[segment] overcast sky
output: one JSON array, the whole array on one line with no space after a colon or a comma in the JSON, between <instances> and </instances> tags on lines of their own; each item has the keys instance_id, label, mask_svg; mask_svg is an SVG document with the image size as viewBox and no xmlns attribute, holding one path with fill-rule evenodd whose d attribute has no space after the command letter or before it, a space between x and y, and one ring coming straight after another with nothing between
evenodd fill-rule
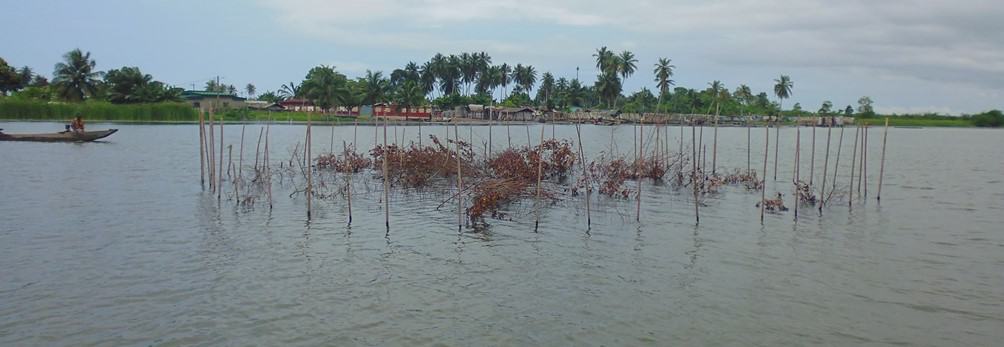
<instances>
[{"instance_id":1,"label":"overcast sky","mask_svg":"<svg viewBox=\"0 0 1004 347\"><path fill-rule=\"evenodd\" d=\"M560 77L574 78L579 66L582 81L591 84L596 75L592 53L600 46L636 53L639 71L626 81L625 95L644 87L655 90L651 67L660 56L670 58L676 66L676 85L703 90L711 80L721 80L731 90L743 82L757 91L770 91L773 80L784 73L794 80L793 96L786 106L798 102L813 111L826 99L843 108L865 94L875 100L878 112L978 112L1004 106L1004 1L978 0L838 0L685 0L681 1L515 0L342 0L154 1L150 0L26 1L0 0L5 19L0 22L0 56L15 66L27 65L48 77L64 52L78 47L91 52L101 70L135 65L160 80L191 89L220 74L224 82L240 86L254 82L260 91L277 89L281 83L301 80L309 68L319 64L333 65L351 77L370 69L388 72L411 61L424 62L435 53L486 51L496 63L529 64Z\"/></svg>"}]
</instances>

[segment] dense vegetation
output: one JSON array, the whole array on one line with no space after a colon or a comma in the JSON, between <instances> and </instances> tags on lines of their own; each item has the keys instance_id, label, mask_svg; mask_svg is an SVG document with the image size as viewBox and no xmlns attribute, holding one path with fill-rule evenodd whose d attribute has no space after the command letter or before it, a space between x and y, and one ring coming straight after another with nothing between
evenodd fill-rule
<instances>
[{"instance_id":1,"label":"dense vegetation","mask_svg":"<svg viewBox=\"0 0 1004 347\"><path fill-rule=\"evenodd\" d=\"M205 90L236 95L241 93L250 98L273 102L295 98L306 99L326 110L380 103L391 103L403 108L432 105L442 110L469 104L536 107L550 110L569 111L577 109L614 109L627 113L660 112L691 114L811 116L820 115L842 115L866 118L877 117L870 96L860 97L857 106L835 107L831 101L823 101L818 109L805 109L798 102L785 111L782 103L793 94L794 84L789 76L783 75L776 79L772 93L752 91L745 83L731 90L720 81L711 81L703 90L676 86L672 78L676 68L668 58L659 58L651 70L656 90L642 89L628 95L623 94L624 82L639 71L639 61L631 51L616 52L601 46L593 55L599 73L593 85L585 85L576 78L556 77L549 72L539 73L533 65L497 63L485 52L444 55L437 53L424 63L410 62L386 75L380 71L367 71L364 76L352 79L337 71L336 67L322 65L310 69L302 81L285 84L278 91L267 91L258 95L256 87L249 83L242 89L213 80L205 82ZM196 111L181 111L181 88L171 87L134 67L123 67L102 72L95 69L96 64L90 53L76 49L65 54L62 61L55 66L52 83L27 67L15 68L0 57L0 119L62 119L77 111L102 119L143 120L178 120L195 119ZM893 115L892 125L976 126L999 127L1004 121L999 110L959 117L932 114L924 115ZM229 119L253 119L268 117L263 113L245 112L241 113L229 112ZM298 121L306 115L284 117ZM116 105L131 105L116 110Z\"/></svg>"}]
</instances>

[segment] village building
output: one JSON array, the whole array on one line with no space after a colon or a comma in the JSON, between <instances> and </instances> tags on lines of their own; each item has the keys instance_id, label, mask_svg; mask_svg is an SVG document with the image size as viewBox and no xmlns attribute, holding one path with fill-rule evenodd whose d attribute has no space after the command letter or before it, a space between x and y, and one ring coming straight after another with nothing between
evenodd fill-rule
<instances>
[{"instance_id":1,"label":"village building","mask_svg":"<svg viewBox=\"0 0 1004 347\"><path fill-rule=\"evenodd\" d=\"M197 91L192 90L182 92L181 98L186 102L191 104L193 108L197 108L204 112L212 112L235 108L244 108L246 99L231 94L205 91Z\"/></svg>"}]
</instances>

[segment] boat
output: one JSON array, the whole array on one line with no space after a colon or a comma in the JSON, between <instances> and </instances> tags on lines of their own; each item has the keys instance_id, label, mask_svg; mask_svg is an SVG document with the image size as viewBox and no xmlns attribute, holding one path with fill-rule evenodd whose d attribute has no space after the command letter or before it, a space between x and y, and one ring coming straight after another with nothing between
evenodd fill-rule
<instances>
[{"instance_id":1,"label":"boat","mask_svg":"<svg viewBox=\"0 0 1004 347\"><path fill-rule=\"evenodd\" d=\"M45 142L88 142L98 140L109 136L117 132L119 129L111 129L95 131L76 132L66 131L55 133L23 134L5 134L0 128L0 141L22 141Z\"/></svg>"}]
</instances>

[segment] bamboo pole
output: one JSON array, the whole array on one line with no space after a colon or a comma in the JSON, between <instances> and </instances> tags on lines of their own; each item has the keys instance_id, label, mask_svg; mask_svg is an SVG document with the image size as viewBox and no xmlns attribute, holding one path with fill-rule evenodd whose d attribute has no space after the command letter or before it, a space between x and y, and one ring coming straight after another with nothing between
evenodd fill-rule
<instances>
[{"instance_id":1,"label":"bamboo pole","mask_svg":"<svg viewBox=\"0 0 1004 347\"><path fill-rule=\"evenodd\" d=\"M746 123L747 133L747 175L751 175L751 129L748 119Z\"/></svg>"},{"instance_id":2,"label":"bamboo pole","mask_svg":"<svg viewBox=\"0 0 1004 347\"><path fill-rule=\"evenodd\" d=\"M536 217L535 226L534 230L537 231L539 226L541 205L540 203L542 176L543 152L543 146L545 125L541 125L540 140L540 144L537 151L538 153L538 173L536 191Z\"/></svg>"},{"instance_id":3,"label":"bamboo pole","mask_svg":"<svg viewBox=\"0 0 1004 347\"><path fill-rule=\"evenodd\" d=\"M714 175L716 173L717 151L717 137L719 121L719 117L716 109L715 121L714 125L713 146L713 155L712 174Z\"/></svg>"},{"instance_id":4,"label":"bamboo pole","mask_svg":"<svg viewBox=\"0 0 1004 347\"><path fill-rule=\"evenodd\" d=\"M637 203L636 210L636 222L640 222L640 209L641 203L642 185L643 181L642 176L639 172L644 164L644 127L640 125L638 133L639 133L638 150L636 154L640 153L640 156L636 156L636 167L637 189L636 199Z\"/></svg>"},{"instance_id":5,"label":"bamboo pole","mask_svg":"<svg viewBox=\"0 0 1004 347\"><path fill-rule=\"evenodd\" d=\"M306 164L307 180L306 196L307 200L307 219L310 220L312 215L312 161L311 154L312 142L311 129L312 131L311 113L307 113L307 117L306 142L305 146L306 156L304 160Z\"/></svg>"},{"instance_id":6,"label":"bamboo pole","mask_svg":"<svg viewBox=\"0 0 1004 347\"><path fill-rule=\"evenodd\" d=\"M696 224L700 225L699 224L700 219L699 216L699 201L697 177L698 177L697 172L697 142L696 129L695 124L691 123L692 133L692 176L691 183L693 187L694 200L695 214Z\"/></svg>"},{"instance_id":7,"label":"bamboo pole","mask_svg":"<svg viewBox=\"0 0 1004 347\"><path fill-rule=\"evenodd\" d=\"M765 203L766 183L767 171L769 148L769 126L765 128L765 141L764 164L764 173L762 183L763 181L762 193L760 207L761 207L760 216L761 224L764 224Z\"/></svg>"},{"instance_id":8,"label":"bamboo pole","mask_svg":"<svg viewBox=\"0 0 1004 347\"><path fill-rule=\"evenodd\" d=\"M851 160L852 164L850 172L850 184L848 190L848 204L849 208L852 208L853 204L854 182L857 159L858 147L860 131L860 126L856 124L855 130L855 138L852 153L852 158Z\"/></svg>"},{"instance_id":9,"label":"bamboo pole","mask_svg":"<svg viewBox=\"0 0 1004 347\"><path fill-rule=\"evenodd\" d=\"M812 138L811 152L810 161L810 170L809 185L813 185L814 171L814 164L816 141L816 129L818 121L818 117L813 117Z\"/></svg>"},{"instance_id":10,"label":"bamboo pole","mask_svg":"<svg viewBox=\"0 0 1004 347\"><path fill-rule=\"evenodd\" d=\"M840 160L842 149L842 142L844 135L844 127L841 123L841 128L839 136L838 145L838 150L835 162L834 169L833 180L831 189L830 196L832 196L836 190L837 180Z\"/></svg>"},{"instance_id":11,"label":"bamboo pole","mask_svg":"<svg viewBox=\"0 0 1004 347\"><path fill-rule=\"evenodd\" d=\"M385 225L389 233L389 191L388 168L389 157L387 154L387 121L385 118L383 126L383 144L384 154L382 162L383 180L383 184L385 220Z\"/></svg>"},{"instance_id":12,"label":"bamboo pole","mask_svg":"<svg viewBox=\"0 0 1004 347\"><path fill-rule=\"evenodd\" d=\"M456 139L455 143L456 145L457 168L458 184L457 198L458 204L458 231L462 229L463 225L463 200L462 193L464 189L461 162L461 151L459 133L458 126L455 122L454 127L454 135Z\"/></svg>"},{"instance_id":13,"label":"bamboo pole","mask_svg":"<svg viewBox=\"0 0 1004 347\"><path fill-rule=\"evenodd\" d=\"M863 169L864 167L865 161L864 157L866 152L866 137L865 128L863 122L859 126L861 135L860 146L859 151L860 149L859 160L860 162L858 166L858 181L857 192L861 197L862 187L862 182L864 177L864 173Z\"/></svg>"},{"instance_id":14,"label":"bamboo pole","mask_svg":"<svg viewBox=\"0 0 1004 347\"><path fill-rule=\"evenodd\" d=\"M818 209L820 215L822 215L822 210L825 204L826 199L825 196L825 190L828 168L828 162L830 147L832 132L832 124L828 127L827 136L827 140L825 157L824 162L824 167L822 171L822 183L820 187L820 194L819 201L820 201Z\"/></svg>"},{"instance_id":15,"label":"bamboo pole","mask_svg":"<svg viewBox=\"0 0 1004 347\"><path fill-rule=\"evenodd\" d=\"M256 148L255 162L254 169L256 173L260 173L259 168L259 159L261 147L262 137L264 133L264 127L261 127L259 136Z\"/></svg>"},{"instance_id":16,"label":"bamboo pole","mask_svg":"<svg viewBox=\"0 0 1004 347\"><path fill-rule=\"evenodd\" d=\"M210 184L210 191L214 193L217 188L216 183L215 147L215 131L216 131L213 117L213 113L209 113L208 141L208 145L206 149L209 167L208 169Z\"/></svg>"},{"instance_id":17,"label":"bamboo pole","mask_svg":"<svg viewBox=\"0 0 1004 347\"><path fill-rule=\"evenodd\" d=\"M796 128L795 147L793 181L795 189L794 219L796 222L798 217L798 210L800 203L801 199L800 192L800 125L796 124Z\"/></svg>"},{"instance_id":18,"label":"bamboo pole","mask_svg":"<svg viewBox=\"0 0 1004 347\"><path fill-rule=\"evenodd\" d=\"M204 191L205 188L205 171L206 173L205 164L205 140L204 115L200 109L199 114L199 128L200 162L200 183Z\"/></svg>"},{"instance_id":19,"label":"bamboo pole","mask_svg":"<svg viewBox=\"0 0 1004 347\"><path fill-rule=\"evenodd\" d=\"M352 188L351 179L353 175L352 169L348 159L348 150L347 145L343 139L343 148L345 160L346 184L347 203L348 213L348 225L351 225L352 221Z\"/></svg>"},{"instance_id":20,"label":"bamboo pole","mask_svg":"<svg viewBox=\"0 0 1004 347\"><path fill-rule=\"evenodd\" d=\"M582 144L581 133L579 124L575 124L578 141L579 152L581 165L583 172L583 176L586 177L587 186L585 187L586 191L587 222L587 228L591 227L591 208L590 204L591 188L591 181L586 165Z\"/></svg>"},{"instance_id":21,"label":"bamboo pole","mask_svg":"<svg viewBox=\"0 0 1004 347\"><path fill-rule=\"evenodd\" d=\"M228 167L227 169L228 177L231 177L231 180L234 185L235 189L236 189L237 180L229 175L233 169L232 152L232 145L228 145L227 147L228 153ZM235 197L236 199L236 194Z\"/></svg>"},{"instance_id":22,"label":"bamboo pole","mask_svg":"<svg viewBox=\"0 0 1004 347\"><path fill-rule=\"evenodd\" d=\"M418 123L418 133L419 143L419 147L422 147L422 140L423 142L422 135L422 123L420 120Z\"/></svg>"},{"instance_id":23,"label":"bamboo pole","mask_svg":"<svg viewBox=\"0 0 1004 347\"><path fill-rule=\"evenodd\" d=\"M867 166L868 162L867 158L868 150L868 136L869 124L865 121L864 128L864 139L863 160L862 169L864 174L862 178L863 182L863 196L865 200L867 200L868 174Z\"/></svg>"},{"instance_id":24,"label":"bamboo pole","mask_svg":"<svg viewBox=\"0 0 1004 347\"><path fill-rule=\"evenodd\" d=\"M235 197L239 206L240 203L239 192L239 185L242 180L243 155L244 139L245 131L247 126L242 124L241 140L239 148L239 159L237 169L237 178L235 181Z\"/></svg>"},{"instance_id":25,"label":"bamboo pole","mask_svg":"<svg viewBox=\"0 0 1004 347\"><path fill-rule=\"evenodd\" d=\"M331 127L330 136L329 153L333 155L334 153L333 151L335 127L334 121L330 126Z\"/></svg>"},{"instance_id":26,"label":"bamboo pole","mask_svg":"<svg viewBox=\"0 0 1004 347\"><path fill-rule=\"evenodd\" d=\"M219 122L220 135L219 171L223 172L223 161L224 137L224 119L222 115ZM222 191L222 174L217 173L217 187L218 207L221 203Z\"/></svg>"},{"instance_id":27,"label":"bamboo pole","mask_svg":"<svg viewBox=\"0 0 1004 347\"><path fill-rule=\"evenodd\" d=\"M777 180L778 167L779 153L779 146L780 142L779 140L780 128L780 124L775 121L775 145L774 176L774 180Z\"/></svg>"},{"instance_id":28,"label":"bamboo pole","mask_svg":"<svg viewBox=\"0 0 1004 347\"><path fill-rule=\"evenodd\" d=\"M507 123L506 122L506 127L508 144L508 148L512 148L511 137L510 125Z\"/></svg>"},{"instance_id":29,"label":"bamboo pole","mask_svg":"<svg viewBox=\"0 0 1004 347\"><path fill-rule=\"evenodd\" d=\"M705 158L703 148L704 148L703 139L703 125L704 125L702 117L702 121L699 127L699 131L697 143L698 147L697 148L698 154L700 155L698 159ZM703 172L705 169L705 164L703 160L699 160L698 170Z\"/></svg>"},{"instance_id":30,"label":"bamboo pole","mask_svg":"<svg viewBox=\"0 0 1004 347\"><path fill-rule=\"evenodd\" d=\"M883 137L883 141L881 158L880 165L880 173L878 185L878 189L876 197L879 203L881 199L882 185L884 173L884 167L886 148L888 132L889 120L888 116L885 119L885 125Z\"/></svg>"},{"instance_id":31,"label":"bamboo pole","mask_svg":"<svg viewBox=\"0 0 1004 347\"><path fill-rule=\"evenodd\" d=\"M271 180L271 171L269 149L270 125L272 121L271 114L268 121L266 125L265 138L265 145L263 157L263 166L266 173L267 187L267 193L269 205L269 209L271 210L273 205L272 203Z\"/></svg>"}]
</instances>

